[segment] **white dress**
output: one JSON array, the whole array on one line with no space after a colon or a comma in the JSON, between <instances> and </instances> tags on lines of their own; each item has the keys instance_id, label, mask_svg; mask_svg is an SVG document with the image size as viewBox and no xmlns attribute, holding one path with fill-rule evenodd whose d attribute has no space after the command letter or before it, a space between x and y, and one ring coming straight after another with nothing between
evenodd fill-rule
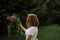
<instances>
[{"instance_id":1,"label":"white dress","mask_svg":"<svg viewBox=\"0 0 60 40\"><path fill-rule=\"evenodd\" d=\"M38 32L38 28L33 26L29 28L25 31L25 34L27 39L28 35L32 35L32 36L31 40L39 40L37 38Z\"/></svg>"}]
</instances>

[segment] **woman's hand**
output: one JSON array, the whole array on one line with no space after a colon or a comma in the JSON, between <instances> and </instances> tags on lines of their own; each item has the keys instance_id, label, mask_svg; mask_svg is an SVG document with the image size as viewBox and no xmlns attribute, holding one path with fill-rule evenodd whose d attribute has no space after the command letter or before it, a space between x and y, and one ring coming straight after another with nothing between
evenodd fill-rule
<instances>
[{"instance_id":1,"label":"woman's hand","mask_svg":"<svg viewBox=\"0 0 60 40\"><path fill-rule=\"evenodd\" d=\"M26 30L25 26L24 28L22 24L18 25L22 28L22 30L26 31Z\"/></svg>"},{"instance_id":2,"label":"woman's hand","mask_svg":"<svg viewBox=\"0 0 60 40\"><path fill-rule=\"evenodd\" d=\"M31 40L32 36L33 35L27 35L29 36L25 39L27 40Z\"/></svg>"},{"instance_id":3,"label":"woman's hand","mask_svg":"<svg viewBox=\"0 0 60 40\"><path fill-rule=\"evenodd\" d=\"M20 24L20 28L21 27L24 25Z\"/></svg>"}]
</instances>

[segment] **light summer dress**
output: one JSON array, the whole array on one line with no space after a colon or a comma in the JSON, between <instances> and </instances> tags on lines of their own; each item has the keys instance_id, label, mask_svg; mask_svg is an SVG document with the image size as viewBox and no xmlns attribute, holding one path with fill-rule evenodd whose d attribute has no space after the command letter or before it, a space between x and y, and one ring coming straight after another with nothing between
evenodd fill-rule
<instances>
[{"instance_id":1,"label":"light summer dress","mask_svg":"<svg viewBox=\"0 0 60 40\"><path fill-rule=\"evenodd\" d=\"M27 30L26 28L25 34L27 39L28 35L32 35L32 36L31 40L39 40L37 38L38 32L38 28L33 26L29 27Z\"/></svg>"}]
</instances>

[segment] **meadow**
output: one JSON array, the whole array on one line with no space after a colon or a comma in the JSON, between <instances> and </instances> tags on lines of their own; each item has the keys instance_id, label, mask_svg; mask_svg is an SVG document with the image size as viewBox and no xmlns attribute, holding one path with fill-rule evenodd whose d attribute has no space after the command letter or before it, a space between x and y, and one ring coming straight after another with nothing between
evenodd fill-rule
<instances>
[{"instance_id":1,"label":"meadow","mask_svg":"<svg viewBox=\"0 0 60 40\"><path fill-rule=\"evenodd\" d=\"M45 27L45 26L39 28L39 32L38 39L41 40L60 40L60 26L56 25L49 25Z\"/></svg>"}]
</instances>

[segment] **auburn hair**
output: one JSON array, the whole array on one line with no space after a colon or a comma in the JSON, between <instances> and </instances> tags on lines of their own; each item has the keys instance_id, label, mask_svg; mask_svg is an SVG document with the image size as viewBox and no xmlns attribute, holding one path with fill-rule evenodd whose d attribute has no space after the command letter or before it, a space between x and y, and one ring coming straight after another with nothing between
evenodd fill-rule
<instances>
[{"instance_id":1,"label":"auburn hair","mask_svg":"<svg viewBox=\"0 0 60 40\"><path fill-rule=\"evenodd\" d=\"M38 27L39 25L39 21L37 15L33 14L28 14L27 16L26 23L27 27L29 27L33 26Z\"/></svg>"}]
</instances>

